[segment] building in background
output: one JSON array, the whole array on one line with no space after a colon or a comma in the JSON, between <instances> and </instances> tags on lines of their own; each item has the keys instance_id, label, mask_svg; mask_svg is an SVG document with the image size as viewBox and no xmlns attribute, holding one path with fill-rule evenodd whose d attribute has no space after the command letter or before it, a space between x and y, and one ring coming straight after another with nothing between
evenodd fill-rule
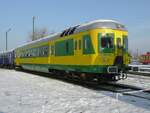
<instances>
[{"instance_id":1,"label":"building in background","mask_svg":"<svg viewBox=\"0 0 150 113\"><path fill-rule=\"evenodd\" d=\"M140 57L140 62L143 64L150 64L150 52L145 53L147 54L142 54Z\"/></svg>"}]
</instances>

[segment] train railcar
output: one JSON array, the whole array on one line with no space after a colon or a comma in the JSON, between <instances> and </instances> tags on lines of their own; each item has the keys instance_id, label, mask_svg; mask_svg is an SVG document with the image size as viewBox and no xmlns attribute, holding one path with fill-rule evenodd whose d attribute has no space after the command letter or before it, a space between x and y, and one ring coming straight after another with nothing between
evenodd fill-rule
<instances>
[{"instance_id":1,"label":"train railcar","mask_svg":"<svg viewBox=\"0 0 150 113\"><path fill-rule=\"evenodd\" d=\"M147 53L140 56L140 63L145 64L150 64L150 52L147 52Z\"/></svg>"},{"instance_id":2,"label":"train railcar","mask_svg":"<svg viewBox=\"0 0 150 113\"><path fill-rule=\"evenodd\" d=\"M11 51L0 53L0 66L3 67L13 68L14 66L14 51L13 50Z\"/></svg>"},{"instance_id":3,"label":"train railcar","mask_svg":"<svg viewBox=\"0 0 150 113\"><path fill-rule=\"evenodd\" d=\"M59 33L54 34L46 37L23 45L15 49L15 65L24 69L35 71L46 72L57 72L61 71L69 73L69 75L76 76L81 78L94 79L92 78L114 80L123 76L126 71L126 67L129 62L128 47L128 33L124 25L112 20L97 20L72 27L71 27Z\"/></svg>"},{"instance_id":4,"label":"train railcar","mask_svg":"<svg viewBox=\"0 0 150 113\"><path fill-rule=\"evenodd\" d=\"M0 66L2 67L6 66L7 59L6 58L6 53L4 52L2 53L0 53Z\"/></svg>"},{"instance_id":5,"label":"train railcar","mask_svg":"<svg viewBox=\"0 0 150 113\"><path fill-rule=\"evenodd\" d=\"M4 54L0 53L0 67L4 66L3 65L3 55Z\"/></svg>"}]
</instances>

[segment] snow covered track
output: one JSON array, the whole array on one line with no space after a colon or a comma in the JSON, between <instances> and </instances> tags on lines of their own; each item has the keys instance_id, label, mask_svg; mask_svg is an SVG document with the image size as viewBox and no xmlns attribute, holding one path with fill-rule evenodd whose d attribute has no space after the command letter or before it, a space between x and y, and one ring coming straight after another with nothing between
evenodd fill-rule
<instances>
[{"instance_id":1,"label":"snow covered track","mask_svg":"<svg viewBox=\"0 0 150 113\"><path fill-rule=\"evenodd\" d=\"M67 78L62 75L58 74L54 76L54 74L51 74L51 76L48 75L50 74L35 72L29 71L25 71L27 72L36 74L45 76L50 77L52 77L57 79L62 80L66 82L73 83L73 84L82 86L86 87L90 89L99 90L111 91L117 93L119 93L123 95L127 95L134 96L136 97L145 99L150 100L150 94L149 89L145 89L141 87L139 87L132 85L122 84L113 82L109 83L100 83L99 85L98 81L87 81L71 78ZM145 93L143 94L145 95L146 92L146 96L144 96L139 94L141 92ZM136 93L136 94L134 93L135 91ZM147 95L148 93L148 97Z\"/></svg>"},{"instance_id":2,"label":"snow covered track","mask_svg":"<svg viewBox=\"0 0 150 113\"><path fill-rule=\"evenodd\" d=\"M150 65L129 65L131 68L132 69L128 72L131 74L139 75L144 76L149 76L150 78Z\"/></svg>"},{"instance_id":3,"label":"snow covered track","mask_svg":"<svg viewBox=\"0 0 150 113\"><path fill-rule=\"evenodd\" d=\"M146 89L134 86L125 84L121 84L115 83L117 84L110 84L112 83L108 84L117 88L113 90L115 91L113 92L119 93L123 95L135 96L136 97L145 99L150 100L150 88Z\"/></svg>"},{"instance_id":4,"label":"snow covered track","mask_svg":"<svg viewBox=\"0 0 150 113\"><path fill-rule=\"evenodd\" d=\"M127 73L131 74L143 76L149 76L150 78L150 72L142 71L130 71Z\"/></svg>"},{"instance_id":5,"label":"snow covered track","mask_svg":"<svg viewBox=\"0 0 150 113\"><path fill-rule=\"evenodd\" d=\"M139 98L134 96L122 95L119 93L101 90L95 90L91 88L86 88L86 85L80 85L69 82L69 83L59 79L58 80L52 77L47 77L43 76L40 74L42 76L33 75L35 74L22 72L12 70L0 69L0 113L138 113L149 113L150 109L150 101L145 99ZM144 83L146 82L144 81L148 79L142 79L142 82L140 82L139 81L139 85L143 87L144 85L140 83ZM129 78L129 81L133 81L133 79L138 79L136 78ZM123 82L127 83L127 79ZM148 88L145 84L145 87L143 88ZM137 81L133 83L138 83Z\"/></svg>"}]
</instances>

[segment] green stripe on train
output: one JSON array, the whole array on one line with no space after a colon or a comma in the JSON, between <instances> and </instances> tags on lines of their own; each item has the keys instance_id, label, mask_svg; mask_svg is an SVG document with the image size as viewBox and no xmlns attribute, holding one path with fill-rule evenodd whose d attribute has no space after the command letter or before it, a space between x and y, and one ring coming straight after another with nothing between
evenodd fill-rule
<instances>
[{"instance_id":1,"label":"green stripe on train","mask_svg":"<svg viewBox=\"0 0 150 113\"><path fill-rule=\"evenodd\" d=\"M56 65L42 64L21 64L21 65L24 69L36 71L45 72L49 72L49 69L63 70L68 71L84 72L95 73L107 73L107 66L92 65L88 66L85 66L81 65L83 66L79 65L81 66L75 65Z\"/></svg>"}]
</instances>

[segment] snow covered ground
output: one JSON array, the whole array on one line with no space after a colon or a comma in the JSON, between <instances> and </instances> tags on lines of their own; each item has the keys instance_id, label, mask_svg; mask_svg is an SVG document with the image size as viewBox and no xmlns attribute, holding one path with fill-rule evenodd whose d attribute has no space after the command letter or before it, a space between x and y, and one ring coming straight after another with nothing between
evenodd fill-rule
<instances>
[{"instance_id":1,"label":"snow covered ground","mask_svg":"<svg viewBox=\"0 0 150 113\"><path fill-rule=\"evenodd\" d=\"M82 86L76 85L58 80L41 76L13 70L0 69L0 113L150 113L150 101L148 100L141 99L136 97L126 96L121 96L120 94L116 94L111 92L96 90L89 89ZM143 84L143 82L139 82L139 84ZM150 83L150 79L148 82Z\"/></svg>"}]
</instances>

